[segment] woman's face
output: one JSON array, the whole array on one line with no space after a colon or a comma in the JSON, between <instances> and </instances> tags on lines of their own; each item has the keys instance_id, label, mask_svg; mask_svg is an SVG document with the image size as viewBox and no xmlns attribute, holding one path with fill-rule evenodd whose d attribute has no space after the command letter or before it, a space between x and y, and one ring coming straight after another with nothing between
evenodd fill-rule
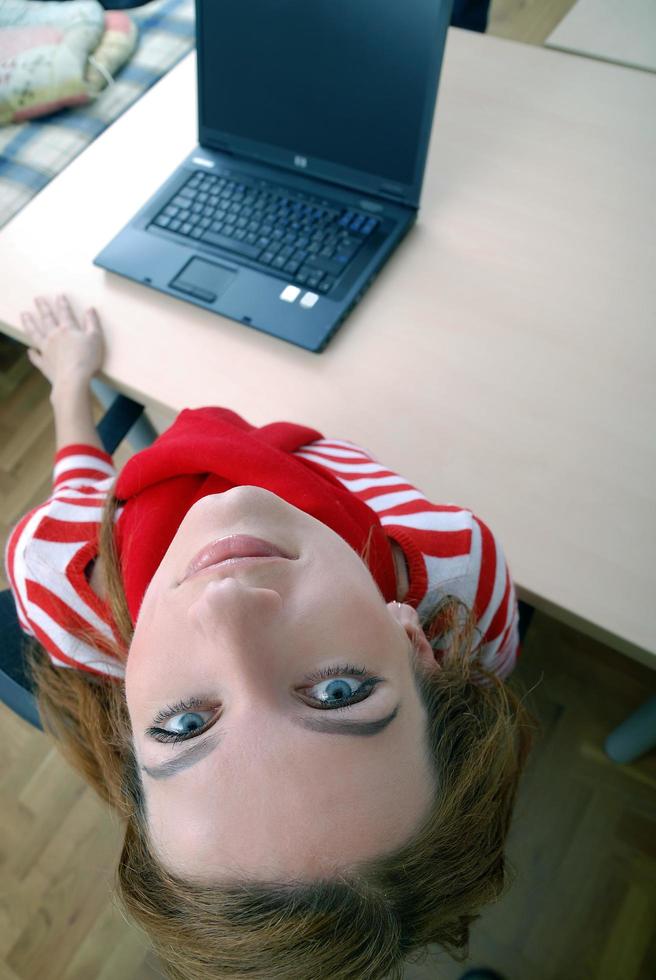
<instances>
[{"instance_id":1,"label":"woman's face","mask_svg":"<svg viewBox=\"0 0 656 980\"><path fill-rule=\"evenodd\" d=\"M438 668L412 608L385 601L361 558L333 530L266 490L246 486L202 498L186 514L143 598L127 662L126 692L153 843L166 866L175 873L204 881L238 878L316 877L403 846L429 809L435 787L424 751L426 716L413 681L412 640L418 658ZM188 563L201 548L218 539L239 533L266 540L292 556L214 565L184 579ZM305 676L340 664L366 668L364 677L345 672L310 682ZM161 743L145 731L152 726L176 734L204 731L181 743ZM163 721L154 720L166 707L197 698L200 703ZM326 706L354 696L362 699L341 711ZM388 725L356 728L357 723L377 723L393 716ZM190 750L197 754L174 770ZM318 730L320 723L335 730Z\"/></svg>"}]
</instances>

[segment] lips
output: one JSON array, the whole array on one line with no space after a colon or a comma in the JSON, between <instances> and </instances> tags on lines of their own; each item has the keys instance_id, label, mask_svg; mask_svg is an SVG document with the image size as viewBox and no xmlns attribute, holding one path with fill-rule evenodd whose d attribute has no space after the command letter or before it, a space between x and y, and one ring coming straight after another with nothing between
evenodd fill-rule
<instances>
[{"instance_id":1,"label":"lips","mask_svg":"<svg viewBox=\"0 0 656 980\"><path fill-rule=\"evenodd\" d=\"M290 559L294 557L266 540L246 535L239 534L228 536L217 540L203 547L194 557L187 567L183 580L188 578L200 570L232 559L247 558L261 558L274 557Z\"/></svg>"}]
</instances>

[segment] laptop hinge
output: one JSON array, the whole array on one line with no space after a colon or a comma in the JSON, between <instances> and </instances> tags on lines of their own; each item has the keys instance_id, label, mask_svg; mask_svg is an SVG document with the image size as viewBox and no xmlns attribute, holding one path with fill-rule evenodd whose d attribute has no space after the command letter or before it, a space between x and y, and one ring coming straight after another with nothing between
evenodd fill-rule
<instances>
[{"instance_id":1,"label":"laptop hinge","mask_svg":"<svg viewBox=\"0 0 656 980\"><path fill-rule=\"evenodd\" d=\"M381 184L377 189L378 193L385 196L391 196L403 201L405 203L405 198L403 189L396 185L385 183L387 184Z\"/></svg>"},{"instance_id":2,"label":"laptop hinge","mask_svg":"<svg viewBox=\"0 0 656 980\"><path fill-rule=\"evenodd\" d=\"M375 190L366 191L361 188L354 187L326 177L308 173L302 175L319 181L324 184L330 185L356 193L366 194L373 196L380 195L381 199L393 200L408 207L417 210L417 205L406 199L403 189L399 185L387 183L380 184ZM219 140L214 139L206 144L209 150L215 150L223 154L232 156L245 161L259 164L263 164L284 174L299 172L273 162L242 153L237 153ZM369 209L373 212L382 209L373 203ZM196 157L194 162L199 162Z\"/></svg>"},{"instance_id":3,"label":"laptop hinge","mask_svg":"<svg viewBox=\"0 0 656 980\"><path fill-rule=\"evenodd\" d=\"M234 150L230 148L228 144L219 140L212 140L211 144L209 144L209 148L217 150L223 153L229 154L234 156Z\"/></svg>"}]
</instances>

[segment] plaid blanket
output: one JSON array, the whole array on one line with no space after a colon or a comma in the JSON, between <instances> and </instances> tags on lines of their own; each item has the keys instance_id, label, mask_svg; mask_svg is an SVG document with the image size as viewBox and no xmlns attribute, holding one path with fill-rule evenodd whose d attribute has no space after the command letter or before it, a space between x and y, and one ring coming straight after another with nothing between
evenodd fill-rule
<instances>
[{"instance_id":1,"label":"plaid blanket","mask_svg":"<svg viewBox=\"0 0 656 980\"><path fill-rule=\"evenodd\" d=\"M138 46L130 61L117 75L113 85L108 86L93 103L74 109L65 109L51 116L0 128L0 228L125 110L183 57L195 45L195 0L153 0L143 6L129 10L129 15L136 24L139 34Z\"/></svg>"}]
</instances>

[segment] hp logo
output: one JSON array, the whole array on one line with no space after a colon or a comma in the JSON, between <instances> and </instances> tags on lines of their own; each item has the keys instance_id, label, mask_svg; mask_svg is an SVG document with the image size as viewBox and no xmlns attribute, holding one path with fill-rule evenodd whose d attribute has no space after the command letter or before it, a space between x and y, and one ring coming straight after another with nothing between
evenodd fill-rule
<instances>
[{"instance_id":1,"label":"hp logo","mask_svg":"<svg viewBox=\"0 0 656 980\"><path fill-rule=\"evenodd\" d=\"M307 158L302 156L298 155L294 157L294 162L296 166L304 168L307 167Z\"/></svg>"}]
</instances>

